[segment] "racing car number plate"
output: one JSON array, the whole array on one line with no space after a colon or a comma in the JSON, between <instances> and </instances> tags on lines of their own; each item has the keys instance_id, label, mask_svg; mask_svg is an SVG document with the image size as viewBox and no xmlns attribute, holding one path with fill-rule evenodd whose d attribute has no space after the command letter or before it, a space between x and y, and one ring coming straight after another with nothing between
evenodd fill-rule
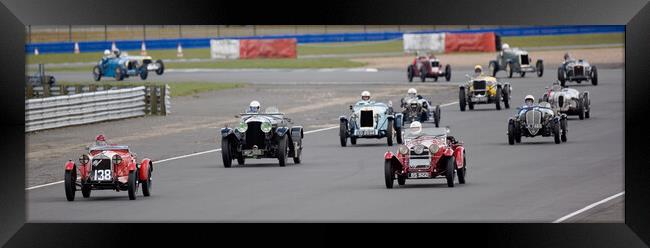
<instances>
[{"instance_id":1,"label":"racing car number plate","mask_svg":"<svg viewBox=\"0 0 650 248\"><path fill-rule=\"evenodd\" d=\"M410 160L409 161L409 166L412 167L425 166L429 166L430 164L430 160L428 159L412 159Z\"/></svg>"},{"instance_id":2,"label":"racing car number plate","mask_svg":"<svg viewBox=\"0 0 650 248\"><path fill-rule=\"evenodd\" d=\"M245 156L249 156L262 155L263 153L263 151L258 149L254 149L252 150L244 150L243 152Z\"/></svg>"},{"instance_id":3,"label":"racing car number plate","mask_svg":"<svg viewBox=\"0 0 650 248\"><path fill-rule=\"evenodd\" d=\"M427 172L421 172L419 173L409 173L409 178L429 178L430 176L431 175Z\"/></svg>"},{"instance_id":4,"label":"racing car number plate","mask_svg":"<svg viewBox=\"0 0 650 248\"><path fill-rule=\"evenodd\" d=\"M361 130L361 134L364 136L370 136L374 135L374 130Z\"/></svg>"}]
</instances>

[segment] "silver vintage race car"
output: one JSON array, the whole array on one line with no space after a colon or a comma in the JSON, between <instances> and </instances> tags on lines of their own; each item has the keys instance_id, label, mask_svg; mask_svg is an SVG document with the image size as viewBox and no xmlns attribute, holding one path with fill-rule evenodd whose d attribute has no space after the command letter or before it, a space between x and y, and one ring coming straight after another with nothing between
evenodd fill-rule
<instances>
[{"instance_id":1,"label":"silver vintage race car","mask_svg":"<svg viewBox=\"0 0 650 248\"><path fill-rule=\"evenodd\" d=\"M402 128L402 114L393 112L392 104L390 101L388 104L372 101L357 101L356 105L350 105L350 116L340 116L340 130L339 134L341 147L347 146L347 139L349 136L351 144L355 145L358 138L376 138L378 139L386 137L388 146L393 146L393 138L396 138L398 144L402 144L401 126Z\"/></svg>"},{"instance_id":2,"label":"silver vintage race car","mask_svg":"<svg viewBox=\"0 0 650 248\"><path fill-rule=\"evenodd\" d=\"M422 123L426 121L432 121L435 123L435 127L439 127L440 117L441 111L439 105L433 106L430 100L425 98L421 95L417 95L417 97L405 97L401 99L401 106L403 109L402 113L403 115L403 123L411 123L417 121Z\"/></svg>"},{"instance_id":3,"label":"silver vintage race car","mask_svg":"<svg viewBox=\"0 0 650 248\"><path fill-rule=\"evenodd\" d=\"M133 60L137 60L141 65L146 65L147 70L150 71L154 71L157 75L161 75L164 73L165 67L163 61L159 59L154 61L151 56L128 56L129 58Z\"/></svg>"},{"instance_id":4,"label":"silver vintage race car","mask_svg":"<svg viewBox=\"0 0 650 248\"><path fill-rule=\"evenodd\" d=\"M563 87L558 83L554 83L549 89L547 86L547 90L539 101L548 102L555 111L568 115L578 115L579 119L582 120L590 117L590 96L588 90L581 93L577 90L570 88Z\"/></svg>"},{"instance_id":5,"label":"silver vintage race car","mask_svg":"<svg viewBox=\"0 0 650 248\"><path fill-rule=\"evenodd\" d=\"M568 56L562 63L558 69L558 80L563 87L567 81L573 81L579 84L583 81L590 81L594 85L598 85L598 75L596 66L591 65L586 61L582 59L576 60Z\"/></svg>"}]
</instances>

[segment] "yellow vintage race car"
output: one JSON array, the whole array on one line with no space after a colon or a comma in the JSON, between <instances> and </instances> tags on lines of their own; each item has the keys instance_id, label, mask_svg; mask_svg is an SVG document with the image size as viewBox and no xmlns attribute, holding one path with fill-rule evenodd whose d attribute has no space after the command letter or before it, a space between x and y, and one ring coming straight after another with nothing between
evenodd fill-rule
<instances>
[{"instance_id":1,"label":"yellow vintage race car","mask_svg":"<svg viewBox=\"0 0 650 248\"><path fill-rule=\"evenodd\" d=\"M483 75L476 77L468 77L469 79L467 83L459 86L459 105L461 111L465 111L467 105L471 111L473 110L475 104L495 104L497 110L501 110L501 103L502 101L506 109L509 109L509 102L511 98L511 84L508 82L498 82L496 78L490 76Z\"/></svg>"},{"instance_id":2,"label":"yellow vintage race car","mask_svg":"<svg viewBox=\"0 0 650 248\"><path fill-rule=\"evenodd\" d=\"M133 60L137 60L139 65L146 65L147 70L150 71L156 71L154 72L158 75L162 75L164 73L164 69L165 69L163 61L159 59L155 61L154 62L151 56L128 56L129 59Z\"/></svg>"}]
</instances>

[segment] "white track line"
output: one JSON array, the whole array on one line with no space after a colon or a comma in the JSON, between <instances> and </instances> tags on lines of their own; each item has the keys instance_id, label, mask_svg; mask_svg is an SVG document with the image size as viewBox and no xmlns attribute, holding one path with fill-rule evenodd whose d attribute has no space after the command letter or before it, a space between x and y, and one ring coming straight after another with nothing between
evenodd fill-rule
<instances>
[{"instance_id":1,"label":"white track line","mask_svg":"<svg viewBox=\"0 0 650 248\"><path fill-rule=\"evenodd\" d=\"M175 157L154 161L157 164L166 162L179 159L195 156L209 153L221 151L221 149L212 149L214 150L210 150L189 154ZM26 190L30 190L49 186L59 184L65 182L62 180L60 181L55 182L34 186L26 188ZM304 134L307 134L319 132L334 129L340 127L337 125L338 126L333 126L304 132ZM452 105L457 103L459 102L451 102L453 103L449 103L440 105L442 107Z\"/></svg>"},{"instance_id":2,"label":"white track line","mask_svg":"<svg viewBox=\"0 0 650 248\"><path fill-rule=\"evenodd\" d=\"M589 205L581 209L562 217L552 222L553 223L560 223L568 219L586 211L606 202L607 202L620 196L624 195L625 191L624 191L614 195L597 202Z\"/></svg>"}]
</instances>

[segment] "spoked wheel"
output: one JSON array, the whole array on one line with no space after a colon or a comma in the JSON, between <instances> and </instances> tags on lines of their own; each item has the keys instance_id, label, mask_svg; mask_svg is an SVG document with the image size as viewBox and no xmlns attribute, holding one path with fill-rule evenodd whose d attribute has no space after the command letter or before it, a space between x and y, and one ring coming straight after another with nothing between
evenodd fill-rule
<instances>
[{"instance_id":1,"label":"spoked wheel","mask_svg":"<svg viewBox=\"0 0 650 248\"><path fill-rule=\"evenodd\" d=\"M127 184L128 190L128 195L130 200L134 200L136 199L137 187L136 171L135 170L129 172Z\"/></svg>"},{"instance_id":2,"label":"spoked wheel","mask_svg":"<svg viewBox=\"0 0 650 248\"><path fill-rule=\"evenodd\" d=\"M95 66L93 69L93 79L96 81L100 81L102 76L101 70L99 66Z\"/></svg>"},{"instance_id":3,"label":"spoked wheel","mask_svg":"<svg viewBox=\"0 0 650 248\"><path fill-rule=\"evenodd\" d=\"M158 64L158 69L156 70L156 74L158 75L162 75L164 72L165 67L163 61L159 59L160 60L156 60L156 64Z\"/></svg>"},{"instance_id":4,"label":"spoked wheel","mask_svg":"<svg viewBox=\"0 0 650 248\"><path fill-rule=\"evenodd\" d=\"M76 190L76 181L77 175L76 170L76 166L73 166L72 170L66 170L65 172L64 179L64 183L66 198L69 201L74 201Z\"/></svg>"},{"instance_id":5,"label":"spoked wheel","mask_svg":"<svg viewBox=\"0 0 650 248\"><path fill-rule=\"evenodd\" d=\"M390 160L385 160L385 184L387 189L393 188L394 180L394 172L392 168L392 164Z\"/></svg>"}]
</instances>

